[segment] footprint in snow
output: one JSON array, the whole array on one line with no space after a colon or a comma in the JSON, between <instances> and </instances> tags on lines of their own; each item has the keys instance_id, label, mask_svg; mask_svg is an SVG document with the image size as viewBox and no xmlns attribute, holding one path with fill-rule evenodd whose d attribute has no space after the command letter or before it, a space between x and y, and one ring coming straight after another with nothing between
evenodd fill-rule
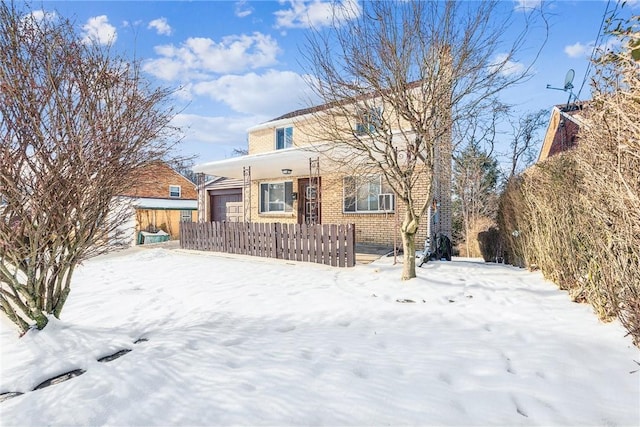
<instances>
[{"instance_id":1,"label":"footprint in snow","mask_svg":"<svg viewBox=\"0 0 640 427\"><path fill-rule=\"evenodd\" d=\"M354 375L359 378L366 379L369 377L367 370L362 366L356 366L353 370Z\"/></svg>"},{"instance_id":2,"label":"footprint in snow","mask_svg":"<svg viewBox=\"0 0 640 427\"><path fill-rule=\"evenodd\" d=\"M505 362L505 367L507 372L515 375L516 373L512 366L511 359L505 355L503 353L502 356Z\"/></svg>"},{"instance_id":3,"label":"footprint in snow","mask_svg":"<svg viewBox=\"0 0 640 427\"><path fill-rule=\"evenodd\" d=\"M234 346L240 344L241 344L246 340L243 338L237 337L239 338L234 338L226 340L222 342L223 345L228 347L230 346Z\"/></svg>"},{"instance_id":4,"label":"footprint in snow","mask_svg":"<svg viewBox=\"0 0 640 427\"><path fill-rule=\"evenodd\" d=\"M438 375L438 380L439 380L448 385L451 385L452 383L451 377L449 374L442 372Z\"/></svg>"},{"instance_id":5,"label":"footprint in snow","mask_svg":"<svg viewBox=\"0 0 640 427\"><path fill-rule=\"evenodd\" d=\"M519 403L513 395L512 397L512 401L515 406L516 410L517 413L522 416L528 418L528 415Z\"/></svg>"},{"instance_id":6,"label":"footprint in snow","mask_svg":"<svg viewBox=\"0 0 640 427\"><path fill-rule=\"evenodd\" d=\"M292 325L284 325L286 326L282 326L275 328L275 330L282 333L286 333L292 331L296 329L296 326Z\"/></svg>"},{"instance_id":7,"label":"footprint in snow","mask_svg":"<svg viewBox=\"0 0 640 427\"><path fill-rule=\"evenodd\" d=\"M242 383L241 386L245 391L252 392L256 391L256 387L252 384L248 383Z\"/></svg>"},{"instance_id":8,"label":"footprint in snow","mask_svg":"<svg viewBox=\"0 0 640 427\"><path fill-rule=\"evenodd\" d=\"M237 369L241 367L241 365L237 362L233 360L227 360L225 363L226 366L232 369Z\"/></svg>"}]
</instances>

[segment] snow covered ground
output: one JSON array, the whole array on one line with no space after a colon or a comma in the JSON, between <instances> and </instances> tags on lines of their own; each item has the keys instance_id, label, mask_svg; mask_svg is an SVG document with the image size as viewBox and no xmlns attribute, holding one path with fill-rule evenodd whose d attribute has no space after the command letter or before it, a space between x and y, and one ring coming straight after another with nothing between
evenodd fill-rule
<instances>
[{"instance_id":1,"label":"snow covered ground","mask_svg":"<svg viewBox=\"0 0 640 427\"><path fill-rule=\"evenodd\" d=\"M4 317L0 321L0 392L25 392L0 404L0 425L164 425L325 425L456 425L542 425L609 426L640 425L640 371L640 355L619 323L600 324L589 306L571 303L567 295L537 273L468 259L427 263L412 282L400 282L400 265L393 266L390 258L348 269L256 258L153 248L91 259L77 270L71 295L60 321L54 319L44 331L32 331L19 340L13 327ZM44 380L78 368L87 373L56 385L30 392ZM124 349L133 350L112 362L100 363L97 359Z\"/></svg>"}]
</instances>

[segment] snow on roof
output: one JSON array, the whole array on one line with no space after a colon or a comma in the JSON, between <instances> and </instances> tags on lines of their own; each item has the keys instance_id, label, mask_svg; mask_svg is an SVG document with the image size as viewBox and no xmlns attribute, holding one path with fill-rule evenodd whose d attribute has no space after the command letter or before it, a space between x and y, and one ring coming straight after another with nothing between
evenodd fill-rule
<instances>
[{"instance_id":1,"label":"snow on roof","mask_svg":"<svg viewBox=\"0 0 640 427\"><path fill-rule=\"evenodd\" d=\"M133 204L138 208L176 210L193 210L197 209L197 200L173 199L145 198L137 198L133 200Z\"/></svg>"}]
</instances>

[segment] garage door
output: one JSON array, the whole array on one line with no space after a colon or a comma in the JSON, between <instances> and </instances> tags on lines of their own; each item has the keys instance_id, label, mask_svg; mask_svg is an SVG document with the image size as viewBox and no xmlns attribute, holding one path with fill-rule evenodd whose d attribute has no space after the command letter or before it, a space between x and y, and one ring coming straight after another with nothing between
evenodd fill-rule
<instances>
[{"instance_id":1,"label":"garage door","mask_svg":"<svg viewBox=\"0 0 640 427\"><path fill-rule=\"evenodd\" d=\"M211 195L211 221L235 221L242 220L242 192L237 193L220 195Z\"/></svg>"}]
</instances>

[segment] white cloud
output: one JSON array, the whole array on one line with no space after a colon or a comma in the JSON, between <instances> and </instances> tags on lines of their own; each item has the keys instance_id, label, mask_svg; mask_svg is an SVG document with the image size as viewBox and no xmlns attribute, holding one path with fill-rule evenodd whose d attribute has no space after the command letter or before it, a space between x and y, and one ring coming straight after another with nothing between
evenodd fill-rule
<instances>
[{"instance_id":1,"label":"white cloud","mask_svg":"<svg viewBox=\"0 0 640 427\"><path fill-rule=\"evenodd\" d=\"M102 15L90 18L89 18L86 24L82 27L84 34L83 42L87 43L96 42L100 44L107 44L115 42L117 38L116 28L109 23L107 15Z\"/></svg>"},{"instance_id":2,"label":"white cloud","mask_svg":"<svg viewBox=\"0 0 640 427\"><path fill-rule=\"evenodd\" d=\"M291 71L284 71L270 70L261 75L254 73L243 75L227 75L212 81L198 83L193 85L193 94L201 96L207 96L214 100L223 102L235 111L241 113L268 116L272 118L287 112L306 107L311 94L303 76Z\"/></svg>"},{"instance_id":3,"label":"white cloud","mask_svg":"<svg viewBox=\"0 0 640 427\"><path fill-rule=\"evenodd\" d=\"M29 16L30 19L32 19L37 22L41 22L44 20L53 21L57 19L57 14L54 12L47 12L43 10L33 10Z\"/></svg>"},{"instance_id":4,"label":"white cloud","mask_svg":"<svg viewBox=\"0 0 640 427\"><path fill-rule=\"evenodd\" d=\"M209 38L189 38L180 46L168 45L156 46L155 51L161 57L145 62L144 70L164 80L203 78L207 73L217 73L222 74L260 68L277 64L277 55L281 52L277 42L271 36L256 32L251 35L235 35L225 37L218 43Z\"/></svg>"},{"instance_id":5,"label":"white cloud","mask_svg":"<svg viewBox=\"0 0 640 427\"><path fill-rule=\"evenodd\" d=\"M240 0L242 1L237 1L235 5L235 15L238 17L243 18L248 16L252 14L254 11L253 7L252 7L248 5L246 0Z\"/></svg>"},{"instance_id":6,"label":"white cloud","mask_svg":"<svg viewBox=\"0 0 640 427\"><path fill-rule=\"evenodd\" d=\"M581 57L586 56L592 51L593 47L593 41L586 45L579 42L572 45L568 45L564 47L564 52L571 58L577 58Z\"/></svg>"},{"instance_id":7,"label":"white cloud","mask_svg":"<svg viewBox=\"0 0 640 427\"><path fill-rule=\"evenodd\" d=\"M244 116L242 117L219 117L205 116L194 114L178 114L173 119L172 124L182 129L184 136L184 142L192 145L197 144L224 145L231 148L236 147L241 147L246 145L246 129L268 119L267 117Z\"/></svg>"},{"instance_id":8,"label":"white cloud","mask_svg":"<svg viewBox=\"0 0 640 427\"><path fill-rule=\"evenodd\" d=\"M121 27L124 28L135 28L140 27L143 23L143 21L139 20L131 21L125 20L121 22Z\"/></svg>"},{"instance_id":9,"label":"white cloud","mask_svg":"<svg viewBox=\"0 0 640 427\"><path fill-rule=\"evenodd\" d=\"M542 0L516 0L514 1L515 5L514 8L518 11L529 11L540 7L542 3Z\"/></svg>"},{"instance_id":10,"label":"white cloud","mask_svg":"<svg viewBox=\"0 0 640 427\"><path fill-rule=\"evenodd\" d=\"M524 73L526 69L525 65L519 62L508 59L508 54L503 53L497 55L494 59L494 64L490 66L491 71L494 72L498 70L504 76L511 76Z\"/></svg>"},{"instance_id":11,"label":"white cloud","mask_svg":"<svg viewBox=\"0 0 640 427\"><path fill-rule=\"evenodd\" d=\"M334 19L341 23L359 17L362 12L361 7L357 0L326 1L316 0L309 1L303 0L289 0L290 8L274 12L276 19L276 28L304 28L326 26L331 24Z\"/></svg>"},{"instance_id":12,"label":"white cloud","mask_svg":"<svg viewBox=\"0 0 640 427\"><path fill-rule=\"evenodd\" d=\"M591 41L585 44L578 42L572 45L568 45L564 47L564 52L571 58L587 58L591 56L594 50L595 41ZM610 37L602 42L598 47L596 52L596 56L604 53L605 52L618 49L621 45L621 41L614 37Z\"/></svg>"},{"instance_id":13,"label":"white cloud","mask_svg":"<svg viewBox=\"0 0 640 427\"><path fill-rule=\"evenodd\" d=\"M156 30L157 34L162 35L171 35L172 31L171 27L168 23L166 18L162 17L157 19L150 21L147 28Z\"/></svg>"},{"instance_id":14,"label":"white cloud","mask_svg":"<svg viewBox=\"0 0 640 427\"><path fill-rule=\"evenodd\" d=\"M21 31L25 31L30 28L35 24L45 21L54 22L57 18L57 14L54 12L46 12L43 10L35 10L27 14L22 17L20 23L21 27Z\"/></svg>"}]
</instances>

